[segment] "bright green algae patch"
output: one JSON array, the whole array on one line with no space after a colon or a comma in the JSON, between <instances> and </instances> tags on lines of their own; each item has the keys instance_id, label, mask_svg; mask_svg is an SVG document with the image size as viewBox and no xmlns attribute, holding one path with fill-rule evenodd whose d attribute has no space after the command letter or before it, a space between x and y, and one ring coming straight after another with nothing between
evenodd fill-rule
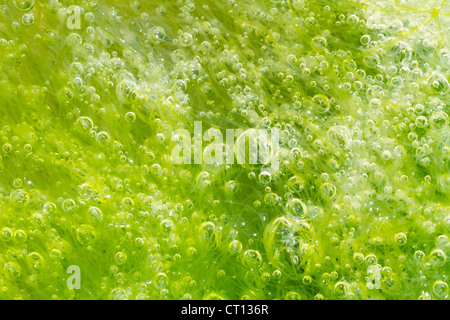
<instances>
[{"instance_id":1,"label":"bright green algae patch","mask_svg":"<svg viewBox=\"0 0 450 320\"><path fill-rule=\"evenodd\" d=\"M450 211L449 49L448 45L450 5L445 1L315 1L311 0L205 1L15 1L1 1L0 17L0 299L449 299ZM184 127L192 133L194 121L202 121L204 129L280 129L280 169L272 174L261 173L261 165L173 165L171 133ZM68 267L80 266L81 289L67 288ZM74 22L79 13L79 30Z\"/></svg>"}]
</instances>

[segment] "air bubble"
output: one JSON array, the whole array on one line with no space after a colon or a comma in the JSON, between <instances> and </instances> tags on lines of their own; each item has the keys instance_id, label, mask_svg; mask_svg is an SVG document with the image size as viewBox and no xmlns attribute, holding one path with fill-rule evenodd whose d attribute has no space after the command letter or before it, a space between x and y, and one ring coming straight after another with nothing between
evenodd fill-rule
<instances>
[{"instance_id":1,"label":"air bubble","mask_svg":"<svg viewBox=\"0 0 450 320\"><path fill-rule=\"evenodd\" d=\"M9 143L5 143L2 147L3 150L5 154L10 153L12 150L13 149L11 144Z\"/></svg>"},{"instance_id":2,"label":"air bubble","mask_svg":"<svg viewBox=\"0 0 450 320\"><path fill-rule=\"evenodd\" d=\"M243 247L241 242L237 240L232 240L228 246L228 250L230 253L230 254L234 256L240 254L242 250Z\"/></svg>"},{"instance_id":3,"label":"air bubble","mask_svg":"<svg viewBox=\"0 0 450 320\"><path fill-rule=\"evenodd\" d=\"M18 263L12 261L4 263L3 268L3 273L6 278L6 279L13 280L14 280L20 277L21 275L21 271L22 271L20 266Z\"/></svg>"},{"instance_id":4,"label":"air bubble","mask_svg":"<svg viewBox=\"0 0 450 320\"><path fill-rule=\"evenodd\" d=\"M131 123L135 122L136 118L136 116L134 112L130 112L126 113L124 117L125 119L128 123Z\"/></svg>"},{"instance_id":5,"label":"air bubble","mask_svg":"<svg viewBox=\"0 0 450 320\"><path fill-rule=\"evenodd\" d=\"M11 228L5 227L1 229L1 235L0 233L2 240L3 240L7 242L11 240L13 236L13 230Z\"/></svg>"},{"instance_id":6,"label":"air bubble","mask_svg":"<svg viewBox=\"0 0 450 320\"><path fill-rule=\"evenodd\" d=\"M109 144L111 138L107 132L101 131L103 132L99 132L96 136L96 139L97 143L103 146L105 146Z\"/></svg>"},{"instance_id":7,"label":"air bubble","mask_svg":"<svg viewBox=\"0 0 450 320\"><path fill-rule=\"evenodd\" d=\"M321 94L317 94L319 95L315 95L312 100L319 113L326 113L330 108L330 104L329 99L325 96Z\"/></svg>"},{"instance_id":8,"label":"air bubble","mask_svg":"<svg viewBox=\"0 0 450 320\"><path fill-rule=\"evenodd\" d=\"M136 238L135 240L135 244L138 248L142 248L144 246L145 242L146 241L142 238Z\"/></svg>"},{"instance_id":9,"label":"air bubble","mask_svg":"<svg viewBox=\"0 0 450 320\"><path fill-rule=\"evenodd\" d=\"M164 219L166 220L161 221L160 226L162 233L166 235L172 234L175 232L176 228L176 227L173 221L168 219Z\"/></svg>"},{"instance_id":10,"label":"air bubble","mask_svg":"<svg viewBox=\"0 0 450 320\"><path fill-rule=\"evenodd\" d=\"M14 191L10 194L10 196L11 200L15 203L19 205L25 206L28 205L29 200L29 196L27 192L26 192L22 189L18 189Z\"/></svg>"},{"instance_id":11,"label":"air bubble","mask_svg":"<svg viewBox=\"0 0 450 320\"><path fill-rule=\"evenodd\" d=\"M166 8L162 5L158 5L156 9L156 11L157 15L162 16L166 14L167 12Z\"/></svg>"},{"instance_id":12,"label":"air bubble","mask_svg":"<svg viewBox=\"0 0 450 320\"><path fill-rule=\"evenodd\" d=\"M34 24L35 20L33 13L27 13L22 16L22 23L27 26Z\"/></svg>"},{"instance_id":13,"label":"air bubble","mask_svg":"<svg viewBox=\"0 0 450 320\"><path fill-rule=\"evenodd\" d=\"M43 267L45 263L45 260L42 255L36 252L30 252L28 256L28 261L32 268L36 269L37 270L41 270Z\"/></svg>"},{"instance_id":14,"label":"air bubble","mask_svg":"<svg viewBox=\"0 0 450 320\"><path fill-rule=\"evenodd\" d=\"M405 233L399 233L395 235L395 241L399 246L403 246L405 245L407 241L407 237Z\"/></svg>"},{"instance_id":15,"label":"air bubble","mask_svg":"<svg viewBox=\"0 0 450 320\"><path fill-rule=\"evenodd\" d=\"M139 10L141 7L141 6L140 2L136 0L132 0L130 3L130 5L131 9L135 10Z\"/></svg>"},{"instance_id":16,"label":"air bubble","mask_svg":"<svg viewBox=\"0 0 450 320\"><path fill-rule=\"evenodd\" d=\"M264 201L267 206L274 206L278 203L279 199L278 195L276 193L270 192L264 196Z\"/></svg>"},{"instance_id":17,"label":"air bubble","mask_svg":"<svg viewBox=\"0 0 450 320\"><path fill-rule=\"evenodd\" d=\"M365 257L365 261L366 265L370 266L371 265L375 265L379 262L378 261L377 257L373 254L369 254Z\"/></svg>"},{"instance_id":18,"label":"air bubble","mask_svg":"<svg viewBox=\"0 0 450 320\"><path fill-rule=\"evenodd\" d=\"M321 294L319 293L314 296L314 300L324 300L324 296Z\"/></svg>"},{"instance_id":19,"label":"air bubble","mask_svg":"<svg viewBox=\"0 0 450 320\"><path fill-rule=\"evenodd\" d=\"M191 46L193 43L193 38L191 34L186 32L184 33L182 33L179 37L179 39L178 39L181 45L187 47L187 46Z\"/></svg>"},{"instance_id":20,"label":"air bubble","mask_svg":"<svg viewBox=\"0 0 450 320\"><path fill-rule=\"evenodd\" d=\"M310 285L312 282L312 277L310 276L304 276L302 279L302 283L305 285Z\"/></svg>"},{"instance_id":21,"label":"air bubble","mask_svg":"<svg viewBox=\"0 0 450 320\"><path fill-rule=\"evenodd\" d=\"M361 36L360 40L361 44L365 45L369 44L369 43L371 39L369 35L364 35L362 36Z\"/></svg>"},{"instance_id":22,"label":"air bubble","mask_svg":"<svg viewBox=\"0 0 450 320\"><path fill-rule=\"evenodd\" d=\"M287 292L285 296L285 300L301 300L301 297L299 293L292 291L288 292Z\"/></svg>"},{"instance_id":23,"label":"air bubble","mask_svg":"<svg viewBox=\"0 0 450 320\"><path fill-rule=\"evenodd\" d=\"M88 133L91 131L94 125L92 120L88 117L82 116L77 120L77 124L78 126L83 132Z\"/></svg>"},{"instance_id":24,"label":"air bubble","mask_svg":"<svg viewBox=\"0 0 450 320\"><path fill-rule=\"evenodd\" d=\"M110 299L115 300L128 300L129 295L128 294L126 290L122 288L115 288L111 291L110 295Z\"/></svg>"},{"instance_id":25,"label":"air bubble","mask_svg":"<svg viewBox=\"0 0 450 320\"><path fill-rule=\"evenodd\" d=\"M348 16L347 20L347 24L348 23L352 25L357 25L359 21L359 18L355 15L351 14L353 15Z\"/></svg>"},{"instance_id":26,"label":"air bubble","mask_svg":"<svg viewBox=\"0 0 450 320\"><path fill-rule=\"evenodd\" d=\"M442 112L435 112L437 113L433 113L430 118L430 124L433 129L437 130L448 127L448 116L446 113Z\"/></svg>"},{"instance_id":27,"label":"air bubble","mask_svg":"<svg viewBox=\"0 0 450 320\"><path fill-rule=\"evenodd\" d=\"M204 222L199 228L199 236L202 241L211 243L212 242L214 241L215 237L215 225L211 222Z\"/></svg>"},{"instance_id":28,"label":"air bubble","mask_svg":"<svg viewBox=\"0 0 450 320\"><path fill-rule=\"evenodd\" d=\"M76 229L76 237L80 244L86 247L91 245L95 242L96 238L96 234L95 230L92 226L88 225L82 225Z\"/></svg>"},{"instance_id":29,"label":"air bubble","mask_svg":"<svg viewBox=\"0 0 450 320\"><path fill-rule=\"evenodd\" d=\"M423 116L420 116L416 118L415 123L418 127L422 128L426 128L428 126L428 122L427 118Z\"/></svg>"},{"instance_id":30,"label":"air bubble","mask_svg":"<svg viewBox=\"0 0 450 320\"><path fill-rule=\"evenodd\" d=\"M62 205L62 209L67 212L73 211L76 205L74 200L70 199L67 199L63 201Z\"/></svg>"},{"instance_id":31,"label":"air bubble","mask_svg":"<svg viewBox=\"0 0 450 320\"><path fill-rule=\"evenodd\" d=\"M262 260L261 254L256 250L246 250L243 257L245 265L248 267L252 269L260 267Z\"/></svg>"},{"instance_id":32,"label":"air bubble","mask_svg":"<svg viewBox=\"0 0 450 320\"><path fill-rule=\"evenodd\" d=\"M286 207L287 212L291 214L296 217L301 217L305 215L307 211L306 209L306 205L300 200L296 198L293 198L287 202Z\"/></svg>"},{"instance_id":33,"label":"air bubble","mask_svg":"<svg viewBox=\"0 0 450 320\"><path fill-rule=\"evenodd\" d=\"M445 253L440 249L434 249L430 254L430 256L431 262L437 266L441 266L445 264L447 258Z\"/></svg>"},{"instance_id":34,"label":"air bubble","mask_svg":"<svg viewBox=\"0 0 450 320\"><path fill-rule=\"evenodd\" d=\"M443 281L437 280L433 285L433 291L435 295L439 298L447 298L449 291L449 287L447 283Z\"/></svg>"},{"instance_id":35,"label":"air bubble","mask_svg":"<svg viewBox=\"0 0 450 320\"><path fill-rule=\"evenodd\" d=\"M164 28L159 26L155 26L150 29L149 34L150 38L154 43L158 44L161 42L166 40L166 32Z\"/></svg>"},{"instance_id":36,"label":"air bubble","mask_svg":"<svg viewBox=\"0 0 450 320\"><path fill-rule=\"evenodd\" d=\"M56 213L57 208L55 204L56 203L50 202L46 202L43 206L43 213L47 215L51 215Z\"/></svg>"},{"instance_id":37,"label":"air bubble","mask_svg":"<svg viewBox=\"0 0 450 320\"><path fill-rule=\"evenodd\" d=\"M386 161L392 159L392 153L388 150L384 150L381 155L382 159Z\"/></svg>"},{"instance_id":38,"label":"air bubble","mask_svg":"<svg viewBox=\"0 0 450 320\"><path fill-rule=\"evenodd\" d=\"M163 133L160 133L156 134L156 139L159 144L163 144L165 140L165 135Z\"/></svg>"},{"instance_id":39,"label":"air bubble","mask_svg":"<svg viewBox=\"0 0 450 320\"><path fill-rule=\"evenodd\" d=\"M348 284L344 282L340 281L341 282L337 282L334 287L334 292L337 297L343 299L341 298L345 298L348 295L349 291Z\"/></svg>"},{"instance_id":40,"label":"air bubble","mask_svg":"<svg viewBox=\"0 0 450 320\"><path fill-rule=\"evenodd\" d=\"M380 61L380 59L378 55L376 54L368 56L367 56L363 58L364 63L369 67L374 68L379 65Z\"/></svg>"},{"instance_id":41,"label":"air bubble","mask_svg":"<svg viewBox=\"0 0 450 320\"><path fill-rule=\"evenodd\" d=\"M327 41L325 37L318 36L318 37L313 38L312 41L313 46L320 50L321 49L325 49L327 46Z\"/></svg>"},{"instance_id":42,"label":"air bubble","mask_svg":"<svg viewBox=\"0 0 450 320\"><path fill-rule=\"evenodd\" d=\"M321 191L325 198L329 199L333 199L335 196L337 192L337 188L333 184L329 182L325 182L325 183L321 185Z\"/></svg>"},{"instance_id":43,"label":"air bubble","mask_svg":"<svg viewBox=\"0 0 450 320\"><path fill-rule=\"evenodd\" d=\"M23 230L19 230L21 229L14 231L14 235L16 242L20 243L24 243L27 239L27 233Z\"/></svg>"},{"instance_id":44,"label":"air bubble","mask_svg":"<svg viewBox=\"0 0 450 320\"><path fill-rule=\"evenodd\" d=\"M188 256L193 257L197 255L197 249L194 247L189 247L187 250L187 252Z\"/></svg>"},{"instance_id":45,"label":"air bubble","mask_svg":"<svg viewBox=\"0 0 450 320\"><path fill-rule=\"evenodd\" d=\"M14 178L13 184L14 188L20 188L22 185L22 180L20 178L16 178L15 180Z\"/></svg>"},{"instance_id":46,"label":"air bubble","mask_svg":"<svg viewBox=\"0 0 450 320\"><path fill-rule=\"evenodd\" d=\"M102 211L98 208L93 206L89 208L88 211L91 217L98 221L102 221L103 217Z\"/></svg>"},{"instance_id":47,"label":"air bubble","mask_svg":"<svg viewBox=\"0 0 450 320\"><path fill-rule=\"evenodd\" d=\"M117 252L115 256L115 260L118 265L120 265L124 264L127 260L127 255L123 252Z\"/></svg>"},{"instance_id":48,"label":"air bubble","mask_svg":"<svg viewBox=\"0 0 450 320\"><path fill-rule=\"evenodd\" d=\"M35 0L14 0L13 2L15 7L20 10L24 11L28 11L32 9L33 8L35 4Z\"/></svg>"},{"instance_id":49,"label":"air bubble","mask_svg":"<svg viewBox=\"0 0 450 320\"><path fill-rule=\"evenodd\" d=\"M258 178L259 178L260 183L266 185L270 183L272 178L269 172L265 171L264 171L260 173Z\"/></svg>"},{"instance_id":50,"label":"air bubble","mask_svg":"<svg viewBox=\"0 0 450 320\"><path fill-rule=\"evenodd\" d=\"M87 12L85 15L85 17L86 21L91 23L94 22L95 18L94 14L91 12Z\"/></svg>"}]
</instances>

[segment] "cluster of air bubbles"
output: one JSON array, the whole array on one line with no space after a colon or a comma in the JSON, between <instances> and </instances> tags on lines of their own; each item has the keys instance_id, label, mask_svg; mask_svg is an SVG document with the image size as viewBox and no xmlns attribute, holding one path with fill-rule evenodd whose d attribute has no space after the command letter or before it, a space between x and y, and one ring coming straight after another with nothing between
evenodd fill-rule
<instances>
[{"instance_id":1,"label":"cluster of air bubbles","mask_svg":"<svg viewBox=\"0 0 450 320\"><path fill-rule=\"evenodd\" d=\"M362 5L350 0L323 6L311 0L257 2L234 0L198 3L191 1L156 3L134 0L122 2L88 1L72 6L56 1L13 0L0 7L4 29L0 40L1 72L0 145L0 298L200 299L213 298L246 299L323 299L448 298L449 214L450 179L449 170L448 61L447 8L430 8L414 2L406 6L379 0ZM79 265L83 278L81 291L66 290L67 266ZM186 163L174 164L172 156L177 147ZM70 28L70 21L80 15L80 28Z\"/></svg>"}]
</instances>

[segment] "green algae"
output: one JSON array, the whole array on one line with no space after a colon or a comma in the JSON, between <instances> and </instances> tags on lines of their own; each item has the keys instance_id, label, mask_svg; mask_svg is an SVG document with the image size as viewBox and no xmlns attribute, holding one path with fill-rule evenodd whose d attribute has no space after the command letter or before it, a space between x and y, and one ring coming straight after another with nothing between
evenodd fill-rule
<instances>
[{"instance_id":1,"label":"green algae","mask_svg":"<svg viewBox=\"0 0 450 320\"><path fill-rule=\"evenodd\" d=\"M206 1L21 1L2 1L0 16L0 299L448 299L450 240L449 54L448 39L450 6L446 1L314 1L310 0ZM204 129L280 129L280 169L276 172L261 171L261 166L248 164L174 164L169 156L176 143L170 138L178 128L193 132L194 121L202 121ZM80 267L80 288L69 285L73 266Z\"/></svg>"}]
</instances>

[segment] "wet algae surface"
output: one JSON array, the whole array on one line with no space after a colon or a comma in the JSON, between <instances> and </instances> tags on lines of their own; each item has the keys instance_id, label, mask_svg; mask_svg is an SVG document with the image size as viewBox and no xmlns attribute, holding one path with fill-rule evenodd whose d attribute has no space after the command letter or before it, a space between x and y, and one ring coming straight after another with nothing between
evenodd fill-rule
<instances>
[{"instance_id":1,"label":"wet algae surface","mask_svg":"<svg viewBox=\"0 0 450 320\"><path fill-rule=\"evenodd\" d=\"M108 1L6 0L0 1L0 299L445 299L449 299L450 211L449 49L450 5L446 0L340 0L228 0ZM279 164L268 170L262 163L251 163L249 153L241 163L222 161L216 139L230 129L249 132L253 129L279 133L278 149L272 147L266 160ZM175 163L172 152L181 140L194 143L203 140L201 149L189 146L187 154L203 161ZM248 143L265 144L256 136L248 135ZM180 130L191 133L187 140L174 133ZM200 136L194 134L195 122L202 125Z\"/></svg>"}]
</instances>

